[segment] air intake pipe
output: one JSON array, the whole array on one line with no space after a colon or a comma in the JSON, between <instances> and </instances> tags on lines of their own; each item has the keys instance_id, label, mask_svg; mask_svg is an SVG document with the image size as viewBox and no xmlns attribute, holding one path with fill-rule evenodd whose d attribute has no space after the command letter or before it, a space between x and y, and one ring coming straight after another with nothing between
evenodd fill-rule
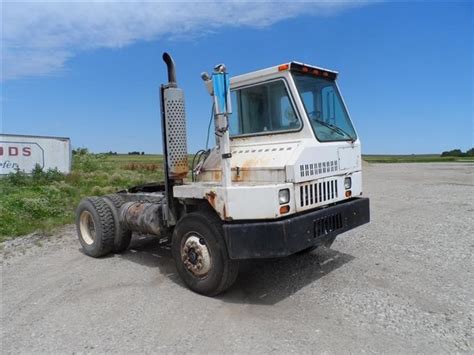
<instances>
[{"instance_id":1,"label":"air intake pipe","mask_svg":"<svg viewBox=\"0 0 474 355\"><path fill-rule=\"evenodd\" d=\"M176 73L174 60L172 58L167 52L164 52L162 57L167 66L168 78L168 86L171 87L177 87Z\"/></svg>"}]
</instances>

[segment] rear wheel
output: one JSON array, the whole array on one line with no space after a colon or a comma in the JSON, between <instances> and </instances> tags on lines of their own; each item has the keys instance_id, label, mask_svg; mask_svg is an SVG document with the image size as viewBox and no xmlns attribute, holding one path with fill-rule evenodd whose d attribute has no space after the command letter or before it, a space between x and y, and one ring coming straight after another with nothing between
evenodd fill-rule
<instances>
[{"instance_id":1,"label":"rear wheel","mask_svg":"<svg viewBox=\"0 0 474 355\"><path fill-rule=\"evenodd\" d=\"M179 220L175 228L172 239L172 251L178 272L182 279L190 289L198 293L210 296L214 296L228 289L234 282L238 273L238 262L229 259L223 235L221 222L212 212L191 212Z\"/></svg>"},{"instance_id":2,"label":"rear wheel","mask_svg":"<svg viewBox=\"0 0 474 355\"><path fill-rule=\"evenodd\" d=\"M113 251L116 253L120 253L126 250L130 244L132 236L132 232L120 224L120 219L119 215L121 207L125 202L121 196L117 194L111 194L103 197L104 201L108 204L112 211L114 217L115 225L115 234Z\"/></svg>"},{"instance_id":3,"label":"rear wheel","mask_svg":"<svg viewBox=\"0 0 474 355\"><path fill-rule=\"evenodd\" d=\"M76 211L76 227L79 240L86 254L93 257L98 257L103 256L111 252L114 244L115 228L113 213L110 207L102 198L96 197L88 197L81 201Z\"/></svg>"}]
</instances>

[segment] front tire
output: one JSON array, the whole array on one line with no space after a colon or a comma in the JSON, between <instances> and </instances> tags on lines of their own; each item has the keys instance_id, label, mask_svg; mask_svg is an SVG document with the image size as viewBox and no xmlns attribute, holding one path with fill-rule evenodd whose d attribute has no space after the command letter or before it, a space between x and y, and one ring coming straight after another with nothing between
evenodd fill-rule
<instances>
[{"instance_id":1,"label":"front tire","mask_svg":"<svg viewBox=\"0 0 474 355\"><path fill-rule=\"evenodd\" d=\"M179 220L174 230L172 240L172 252L179 275L188 287L192 290L198 293L209 296L214 296L228 289L234 282L238 273L238 262L229 259L224 239L221 221L210 211L189 213Z\"/></svg>"},{"instance_id":2,"label":"front tire","mask_svg":"<svg viewBox=\"0 0 474 355\"><path fill-rule=\"evenodd\" d=\"M84 250L85 254L94 257L100 257L108 254L113 250L115 233L115 223L112 210L109 206L102 198L96 197L88 197L81 201L76 211L76 227L78 236L80 243Z\"/></svg>"}]
</instances>

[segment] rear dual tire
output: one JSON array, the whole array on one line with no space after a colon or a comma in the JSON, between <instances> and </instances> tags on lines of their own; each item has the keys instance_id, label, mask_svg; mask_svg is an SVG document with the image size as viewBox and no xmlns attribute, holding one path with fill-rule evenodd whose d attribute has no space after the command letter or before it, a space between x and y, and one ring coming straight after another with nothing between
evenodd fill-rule
<instances>
[{"instance_id":1,"label":"rear dual tire","mask_svg":"<svg viewBox=\"0 0 474 355\"><path fill-rule=\"evenodd\" d=\"M111 194L103 197L105 201L109 206L113 212L115 223L115 231L114 246L113 251L116 253L120 253L126 250L130 244L132 236L132 231L129 230L121 225L119 215L121 207L125 202L121 196L117 194Z\"/></svg>"},{"instance_id":2,"label":"rear dual tire","mask_svg":"<svg viewBox=\"0 0 474 355\"><path fill-rule=\"evenodd\" d=\"M80 202L76 212L76 227L79 241L85 253L92 257L99 257L107 255L113 250L115 235L115 222L113 213L110 207L105 200L99 197L87 197Z\"/></svg>"},{"instance_id":3,"label":"rear dual tire","mask_svg":"<svg viewBox=\"0 0 474 355\"><path fill-rule=\"evenodd\" d=\"M93 257L101 257L113 252L119 253L127 249L130 243L132 233L121 226L119 218L119 210L124 201L119 195L108 195L104 197L88 197L82 200L79 205L76 212L76 227L79 240L86 254Z\"/></svg>"}]
</instances>

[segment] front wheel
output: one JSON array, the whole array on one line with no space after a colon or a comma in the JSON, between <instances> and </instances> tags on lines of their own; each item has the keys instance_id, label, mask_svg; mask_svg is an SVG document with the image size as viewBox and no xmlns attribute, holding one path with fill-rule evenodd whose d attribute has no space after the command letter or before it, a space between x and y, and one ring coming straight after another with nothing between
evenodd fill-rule
<instances>
[{"instance_id":1,"label":"front wheel","mask_svg":"<svg viewBox=\"0 0 474 355\"><path fill-rule=\"evenodd\" d=\"M177 224L174 230L172 241L172 252L179 275L189 288L194 291L203 295L214 296L228 289L234 282L238 273L238 262L229 259L223 235L221 222L215 215L210 212L193 212L183 217Z\"/></svg>"}]
</instances>

